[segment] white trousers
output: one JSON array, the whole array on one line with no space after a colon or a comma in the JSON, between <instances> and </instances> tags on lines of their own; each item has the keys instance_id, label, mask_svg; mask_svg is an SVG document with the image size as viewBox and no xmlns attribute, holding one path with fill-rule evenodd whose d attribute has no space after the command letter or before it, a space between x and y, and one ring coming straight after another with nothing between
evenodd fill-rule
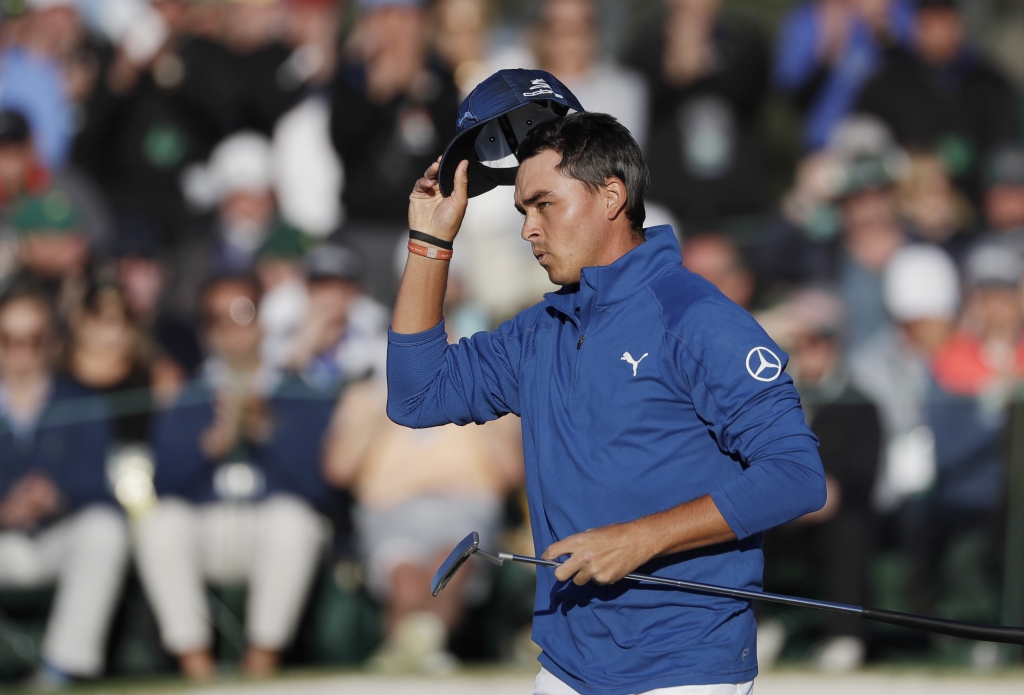
<instances>
[{"instance_id":1,"label":"white trousers","mask_svg":"<svg viewBox=\"0 0 1024 695\"><path fill-rule=\"evenodd\" d=\"M245 624L248 644L279 651L291 641L329 534L327 523L308 503L294 496L280 495L255 503L214 503L197 505L175 498L164 499L137 524L136 549L138 570L154 611L165 647L174 654L210 648L213 638L205 583L219 585L242 583L248 584Z\"/></svg>"},{"instance_id":2,"label":"white trousers","mask_svg":"<svg viewBox=\"0 0 1024 695\"><path fill-rule=\"evenodd\" d=\"M753 695L753 681L739 684L724 684L681 686L655 689L638 695ZM534 695L578 695L578 693L543 667L535 680Z\"/></svg>"},{"instance_id":3,"label":"white trousers","mask_svg":"<svg viewBox=\"0 0 1024 695\"><path fill-rule=\"evenodd\" d=\"M112 507L96 505L81 510L37 534L30 535L12 531L0 532L0 587L29 589L57 585L42 647L42 656L47 663L67 673L81 677L94 677L102 674L106 643L111 620L118 604L129 555L127 526L121 514Z\"/></svg>"}]
</instances>

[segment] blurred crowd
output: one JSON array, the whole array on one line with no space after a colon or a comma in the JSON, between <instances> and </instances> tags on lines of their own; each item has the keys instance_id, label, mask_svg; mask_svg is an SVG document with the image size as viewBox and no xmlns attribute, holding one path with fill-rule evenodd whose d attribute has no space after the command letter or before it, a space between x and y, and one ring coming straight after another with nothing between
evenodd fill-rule
<instances>
[{"instance_id":1,"label":"blurred crowd","mask_svg":"<svg viewBox=\"0 0 1024 695\"><path fill-rule=\"evenodd\" d=\"M9 0L0 13L0 592L56 587L38 653L25 661L33 686L54 689L105 674L112 622L129 577L141 585L165 650L189 679L207 680L217 672L217 631L207 587L245 584L243 672L256 677L274 673L293 641L322 568L342 558L357 561L360 590L381 610L382 638L368 663L383 670L444 672L456 664L448 645L469 610L489 599L493 579L481 571L464 573L437 599L427 584L439 561L466 532L476 529L489 547L523 538L521 441L517 420L412 432L387 420L383 379L389 314L402 268L410 187L453 137L459 100L497 68L536 67L555 73L589 110L614 114L642 145L652 172L647 224L673 223L686 265L753 313L786 352L829 477L826 508L766 536L766 587L857 605L878 604L983 623L1000 621L1010 419L1024 369L1024 159L1020 92L970 37L962 3L951 0L809 0L791 3L777 26L767 27L720 0L650 0L649 19L631 28L630 7L596 0L536 0L509 21L504 2L467 0ZM456 248L445 315L452 340L494 327L553 288L518 235L521 222L507 187L473 198ZM760 617L759 659L766 668L796 640L812 641L812 658L826 670L856 669L886 638L843 616L815 625L771 612ZM774 196L766 112L772 104L786 108L795 122L789 190ZM977 644L966 652L975 665L993 665L999 654ZM900 572L879 582L882 557L898 557ZM16 621L2 619L0 643L18 638Z\"/></svg>"}]
</instances>

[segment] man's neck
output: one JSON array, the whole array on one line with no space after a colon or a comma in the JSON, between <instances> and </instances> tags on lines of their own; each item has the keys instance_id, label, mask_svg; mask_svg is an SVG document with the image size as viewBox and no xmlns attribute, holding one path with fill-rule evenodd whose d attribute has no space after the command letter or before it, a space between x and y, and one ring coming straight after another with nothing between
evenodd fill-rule
<instances>
[{"instance_id":1,"label":"man's neck","mask_svg":"<svg viewBox=\"0 0 1024 695\"><path fill-rule=\"evenodd\" d=\"M611 242L602 247L591 265L596 266L603 266L610 265L622 257L645 241L644 237L637 235L630 227L623 230L618 230L609 236Z\"/></svg>"}]
</instances>

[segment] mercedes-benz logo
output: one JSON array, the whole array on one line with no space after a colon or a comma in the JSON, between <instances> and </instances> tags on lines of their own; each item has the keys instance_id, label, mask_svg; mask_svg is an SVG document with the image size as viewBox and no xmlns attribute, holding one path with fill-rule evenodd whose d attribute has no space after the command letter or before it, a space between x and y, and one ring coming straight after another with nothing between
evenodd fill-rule
<instances>
[{"instance_id":1,"label":"mercedes-benz logo","mask_svg":"<svg viewBox=\"0 0 1024 695\"><path fill-rule=\"evenodd\" d=\"M767 382L775 381L781 374L783 369L780 358L772 351L765 347L756 347L748 352L746 359L746 368L749 374L758 381Z\"/></svg>"}]
</instances>

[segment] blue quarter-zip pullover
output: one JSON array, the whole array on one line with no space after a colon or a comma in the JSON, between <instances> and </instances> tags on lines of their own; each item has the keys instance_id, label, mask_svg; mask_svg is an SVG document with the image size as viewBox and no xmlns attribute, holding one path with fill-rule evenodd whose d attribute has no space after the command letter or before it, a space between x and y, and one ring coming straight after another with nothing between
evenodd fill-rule
<instances>
[{"instance_id":1,"label":"blue quarter-zip pullover","mask_svg":"<svg viewBox=\"0 0 1024 695\"><path fill-rule=\"evenodd\" d=\"M821 507L825 501L824 476L815 438L806 425L797 393L784 369L787 358L748 313L724 297L714 286L683 268L679 248L670 227L646 229L646 241L610 265L583 269L580 285L566 287L489 333L479 333L452 346L446 343L444 324L419 334L390 334L388 360L389 416L410 428L487 421L512 412L522 417L528 498L535 546L539 553L552 543L590 528L631 521L710 494L736 536L735 541L652 560L638 571L755 590L762 588L761 532ZM670 686L745 682L757 675L754 616L748 602L620 582L611 586L556 581L550 569L538 569L533 638L544 649L539 661L551 672L583 695L625 695Z\"/></svg>"}]
</instances>

